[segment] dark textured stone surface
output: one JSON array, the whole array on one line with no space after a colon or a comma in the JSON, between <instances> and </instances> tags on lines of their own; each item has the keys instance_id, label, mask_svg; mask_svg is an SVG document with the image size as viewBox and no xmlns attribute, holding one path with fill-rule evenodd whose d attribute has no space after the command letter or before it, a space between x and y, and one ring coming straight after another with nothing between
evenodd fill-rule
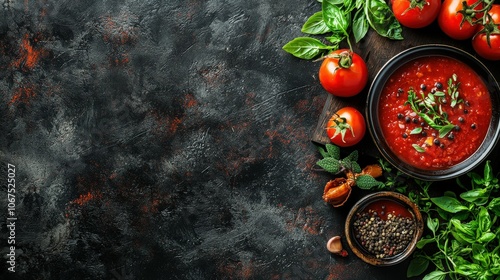
<instances>
[{"instance_id":1,"label":"dark textured stone surface","mask_svg":"<svg viewBox=\"0 0 500 280\"><path fill-rule=\"evenodd\" d=\"M8 273L6 261L2 262L1 279L370 279L405 278L406 263L390 268L371 267L352 255L344 259L331 255L325 248L326 241L334 235L343 235L343 223L350 204L335 210L321 201L322 188L330 176L313 170L318 154L310 139L327 97L316 78L319 64L294 58L280 49L284 44L300 34L300 28L306 19L320 8L316 1L102 1L24 1L4 0L0 18L0 130L0 153L5 179L7 163L16 165L16 273ZM6 206L2 206L0 246L3 261L7 254ZM4 187L1 193L3 202L8 195ZM363 194L356 189L353 198Z\"/></svg>"}]
</instances>

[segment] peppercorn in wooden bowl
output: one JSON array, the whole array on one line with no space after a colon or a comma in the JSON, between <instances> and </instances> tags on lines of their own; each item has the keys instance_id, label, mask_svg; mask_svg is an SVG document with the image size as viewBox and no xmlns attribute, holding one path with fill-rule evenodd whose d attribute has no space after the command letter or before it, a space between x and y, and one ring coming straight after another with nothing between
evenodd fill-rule
<instances>
[{"instance_id":1,"label":"peppercorn in wooden bowl","mask_svg":"<svg viewBox=\"0 0 500 280\"><path fill-rule=\"evenodd\" d=\"M424 180L434 181L451 179L467 173L484 161L494 148L500 135L500 88L494 77L484 64L470 54L460 49L444 45L422 45L402 52L390 59L381 69L374 79L368 92L366 115L368 129L381 155L390 163L401 171L413 177Z\"/></svg>"},{"instance_id":2,"label":"peppercorn in wooden bowl","mask_svg":"<svg viewBox=\"0 0 500 280\"><path fill-rule=\"evenodd\" d=\"M417 205L411 202L409 198L399 193L387 191L383 191L368 195L359 200L352 208L347 217L345 227L345 233L347 241L353 253L367 263L377 266L388 266L397 264L403 261L412 254L418 241L421 237L424 229L424 225L422 217Z\"/></svg>"}]
</instances>

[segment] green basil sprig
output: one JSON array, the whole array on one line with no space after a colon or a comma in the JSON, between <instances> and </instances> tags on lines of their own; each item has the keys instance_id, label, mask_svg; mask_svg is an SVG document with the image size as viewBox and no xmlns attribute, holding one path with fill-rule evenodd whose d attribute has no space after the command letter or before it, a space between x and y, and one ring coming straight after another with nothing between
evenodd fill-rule
<instances>
[{"instance_id":1,"label":"green basil sprig","mask_svg":"<svg viewBox=\"0 0 500 280\"><path fill-rule=\"evenodd\" d=\"M464 191L458 194L447 190L442 196L432 197L429 192L430 182L420 182L420 190L416 193L410 193L409 197L417 203L421 211L425 214L428 233L417 242L417 249L408 267L407 276L412 277L428 273L422 278L439 280L450 279L500 279L500 218L500 186L498 177L492 171L490 161L486 161L483 174L472 172L468 173L470 184L464 184L457 178L457 183Z\"/></svg>"},{"instance_id":2,"label":"green basil sprig","mask_svg":"<svg viewBox=\"0 0 500 280\"><path fill-rule=\"evenodd\" d=\"M318 39L304 36L298 37L292 40L282 47L285 51L299 58L310 60L322 54L339 48L341 42L346 41L350 49L352 49L350 38L351 34L357 43L365 37L370 27L380 35L395 40L402 40L402 27L395 17L390 8L384 0L318 0L321 4L321 10L315 13L307 19L301 29L302 32L309 35L323 35L328 44L324 43Z\"/></svg>"}]
</instances>

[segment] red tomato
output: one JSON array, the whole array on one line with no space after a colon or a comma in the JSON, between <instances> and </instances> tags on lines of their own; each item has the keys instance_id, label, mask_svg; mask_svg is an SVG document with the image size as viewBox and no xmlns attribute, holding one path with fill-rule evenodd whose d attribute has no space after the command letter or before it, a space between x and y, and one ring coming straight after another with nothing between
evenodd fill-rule
<instances>
[{"instance_id":1,"label":"red tomato","mask_svg":"<svg viewBox=\"0 0 500 280\"><path fill-rule=\"evenodd\" d=\"M392 0L392 9L395 16L398 21L404 26L411 28L422 28L431 24L437 17L439 13L441 6L441 0Z\"/></svg>"},{"instance_id":2,"label":"red tomato","mask_svg":"<svg viewBox=\"0 0 500 280\"><path fill-rule=\"evenodd\" d=\"M344 107L336 112L330 119L327 124L326 131L328 136L333 144L341 147L345 147L352 146L360 142L364 136L366 131L366 125L365 120L362 114L356 109L352 107Z\"/></svg>"},{"instance_id":3,"label":"red tomato","mask_svg":"<svg viewBox=\"0 0 500 280\"><path fill-rule=\"evenodd\" d=\"M325 57L319 71L319 79L321 84L326 91L336 96L343 97L351 97L361 92L365 86L368 80L368 70L365 61L357 54L347 49L340 49L335 51L334 51Z\"/></svg>"},{"instance_id":4,"label":"red tomato","mask_svg":"<svg viewBox=\"0 0 500 280\"><path fill-rule=\"evenodd\" d=\"M471 38L477 31L477 25L472 25L466 20L462 22L463 18L464 18L463 14L459 13L463 8L462 2L465 1L469 6L480 0L445 0L442 4L440 12L438 16L438 23L442 31L450 37L457 40L463 40ZM481 2L475 9L477 10L483 7ZM476 15L476 18L478 18L482 15Z\"/></svg>"},{"instance_id":5,"label":"red tomato","mask_svg":"<svg viewBox=\"0 0 500 280\"><path fill-rule=\"evenodd\" d=\"M477 54L486 59L491 60L500 60L500 32L497 24L500 24L500 4L493 4L488 14L490 15L493 22L486 23L487 27L485 28L481 26L479 31L473 38L472 45ZM487 39L489 35L489 46ZM491 27L492 31L488 31ZM494 33L490 33L493 31Z\"/></svg>"}]
</instances>

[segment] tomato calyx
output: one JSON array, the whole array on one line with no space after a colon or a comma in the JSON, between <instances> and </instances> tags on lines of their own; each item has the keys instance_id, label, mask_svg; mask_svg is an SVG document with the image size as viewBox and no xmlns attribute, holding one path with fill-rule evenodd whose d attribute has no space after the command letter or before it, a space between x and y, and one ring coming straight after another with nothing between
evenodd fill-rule
<instances>
[{"instance_id":1,"label":"tomato calyx","mask_svg":"<svg viewBox=\"0 0 500 280\"><path fill-rule=\"evenodd\" d=\"M348 123L346 118L342 117L340 117L336 112L332 117L332 119L335 124L329 127L331 129L335 129L334 135L330 138L334 138L340 134L343 143L346 143L345 139L345 135L348 129L349 130L351 131L353 137L355 137L354 131L353 130L350 124Z\"/></svg>"},{"instance_id":2,"label":"tomato calyx","mask_svg":"<svg viewBox=\"0 0 500 280\"><path fill-rule=\"evenodd\" d=\"M410 1L410 5L409 6L402 14L403 15L407 13L409 11L413 9L418 8L421 12L426 4L426 1L424 0L408 0Z\"/></svg>"},{"instance_id":3,"label":"tomato calyx","mask_svg":"<svg viewBox=\"0 0 500 280\"><path fill-rule=\"evenodd\" d=\"M487 22L483 24L483 29L477 33L478 35L481 34L485 34L486 36L486 41L489 47L491 48L490 37L491 35L496 34L500 34L499 24L495 24L493 21L493 20L489 14L488 15L488 20Z\"/></svg>"},{"instance_id":4,"label":"tomato calyx","mask_svg":"<svg viewBox=\"0 0 500 280\"><path fill-rule=\"evenodd\" d=\"M486 5L486 6L481 9L477 9L478 6L483 4L484 1L479 0L474 3L470 5L465 1L462 2L462 10L456 12L463 15L460 25L461 26L467 21L469 24L474 25L479 23L484 20L480 18L479 20L476 16L481 13L488 10L491 5L491 4Z\"/></svg>"},{"instance_id":5,"label":"tomato calyx","mask_svg":"<svg viewBox=\"0 0 500 280\"><path fill-rule=\"evenodd\" d=\"M334 70L338 70L340 68L345 69L349 69L353 63L353 57L349 50L348 52L347 50L340 53L332 53L320 58L320 60L323 59L330 58L337 59L338 61L338 67Z\"/></svg>"}]
</instances>

